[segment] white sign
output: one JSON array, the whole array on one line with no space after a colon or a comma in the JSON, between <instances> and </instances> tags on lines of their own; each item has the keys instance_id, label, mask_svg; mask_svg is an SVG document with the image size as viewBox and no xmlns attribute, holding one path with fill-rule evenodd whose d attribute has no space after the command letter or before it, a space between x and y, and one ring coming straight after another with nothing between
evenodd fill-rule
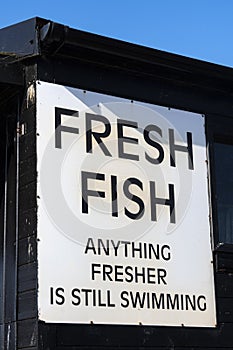
<instances>
[{"instance_id":1,"label":"white sign","mask_svg":"<svg viewBox=\"0 0 233 350\"><path fill-rule=\"evenodd\" d=\"M212 258L210 238L204 119L201 115L47 83L37 81L37 127L38 215L39 319L48 322L73 323L124 324L190 326L216 326L216 318Z\"/></svg>"}]
</instances>

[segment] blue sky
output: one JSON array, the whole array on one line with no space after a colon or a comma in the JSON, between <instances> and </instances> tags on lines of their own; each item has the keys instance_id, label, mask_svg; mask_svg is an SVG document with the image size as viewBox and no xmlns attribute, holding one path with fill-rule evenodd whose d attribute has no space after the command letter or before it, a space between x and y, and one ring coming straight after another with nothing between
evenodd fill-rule
<instances>
[{"instance_id":1,"label":"blue sky","mask_svg":"<svg viewBox=\"0 0 233 350\"><path fill-rule=\"evenodd\" d=\"M2 0L0 18L0 27L4 27L29 18L37 16L52 20L75 28L147 46L179 54L233 67L233 0L108 0L37 0L33 2L26 0L15 1L10 0L6 1Z\"/></svg>"}]
</instances>

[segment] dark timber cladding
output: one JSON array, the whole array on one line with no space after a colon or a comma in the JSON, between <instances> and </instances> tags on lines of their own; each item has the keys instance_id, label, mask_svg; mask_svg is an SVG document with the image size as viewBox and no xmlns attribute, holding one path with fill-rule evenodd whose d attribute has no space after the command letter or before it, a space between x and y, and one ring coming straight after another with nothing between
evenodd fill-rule
<instances>
[{"instance_id":1,"label":"dark timber cladding","mask_svg":"<svg viewBox=\"0 0 233 350\"><path fill-rule=\"evenodd\" d=\"M217 206L215 202L214 143L219 140L233 144L233 69L111 39L73 29L44 19L36 18L0 30L0 208L0 349L109 349L178 349L233 349L233 244L219 244L217 222ZM37 159L36 138L36 103L34 91L27 88L37 80L54 83L175 108L205 115L208 157L208 167L211 184L211 224L213 228L213 246L217 315L217 325L213 328L190 327L136 326L84 324L52 324L39 321L37 299L38 286L37 237L36 163Z\"/></svg>"}]
</instances>

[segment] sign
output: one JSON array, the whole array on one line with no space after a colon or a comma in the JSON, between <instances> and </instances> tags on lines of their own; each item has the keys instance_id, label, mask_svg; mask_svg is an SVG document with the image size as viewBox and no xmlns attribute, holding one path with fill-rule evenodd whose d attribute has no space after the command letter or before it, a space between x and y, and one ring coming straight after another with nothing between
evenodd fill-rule
<instances>
[{"instance_id":1,"label":"sign","mask_svg":"<svg viewBox=\"0 0 233 350\"><path fill-rule=\"evenodd\" d=\"M182 111L42 82L37 82L37 124L38 218L39 318L46 322L148 325L191 326L211 327L216 325L213 272L210 236L204 117L198 114Z\"/></svg>"}]
</instances>

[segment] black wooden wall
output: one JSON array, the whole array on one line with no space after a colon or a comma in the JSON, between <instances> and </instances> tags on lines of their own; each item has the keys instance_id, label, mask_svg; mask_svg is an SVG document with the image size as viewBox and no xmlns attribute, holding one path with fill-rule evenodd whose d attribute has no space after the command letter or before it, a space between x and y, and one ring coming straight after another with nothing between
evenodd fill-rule
<instances>
[{"instance_id":1,"label":"black wooden wall","mask_svg":"<svg viewBox=\"0 0 233 350\"><path fill-rule=\"evenodd\" d=\"M19 242L18 265L18 322L17 349L38 349L38 326L37 287L37 217L36 190L36 182L37 178L36 169L36 119L35 100L32 101L28 98L26 89L21 109L20 121L21 129L26 128L20 137L19 175Z\"/></svg>"},{"instance_id":2,"label":"black wooden wall","mask_svg":"<svg viewBox=\"0 0 233 350\"><path fill-rule=\"evenodd\" d=\"M17 277L18 271L17 264L18 242L17 207L18 203L17 186L17 144L18 140L17 133L18 100L19 95L15 90L12 96L13 89L8 86L0 86L0 103L0 349L15 349L17 341Z\"/></svg>"},{"instance_id":3,"label":"black wooden wall","mask_svg":"<svg viewBox=\"0 0 233 350\"><path fill-rule=\"evenodd\" d=\"M10 317L7 321L0 317L0 329L13 324L12 331L16 344L12 341L10 349L32 350L39 349L47 350L51 349L64 350L135 349L139 350L154 349L186 350L197 349L233 349L233 247L217 248L216 242L214 194L213 159L213 144L215 130L221 130L224 126L233 141L233 70L137 46L69 29L53 23L47 33L48 21L35 19L31 36L39 49L30 52L36 53L22 61L22 70L24 78L23 92L20 96L19 120L26 130L19 135L19 187L18 236L15 236L17 207L15 178L17 161L14 139L14 126L12 130L10 152L13 162L9 162L8 177L12 179L9 194L9 202L7 210L13 219L8 221L12 234L8 233L9 237L7 252L9 261L8 273L8 280L8 294L0 294L2 308L7 302ZM213 217L213 247L217 310L217 328L142 326L85 325L71 324L48 324L38 321L37 293L38 289L37 272L37 215L36 192L36 97L32 87L30 97L27 92L37 79L147 102L206 114L207 145L212 193ZM6 136L3 131L6 122L0 119L1 133L0 148L0 192L1 196L0 217L1 232L4 232L4 210L5 172L2 168L6 162L5 150ZM1 233L0 244L0 258L2 262L4 243ZM3 268L1 264L0 269L0 280L2 284ZM39 41L34 40L36 31ZM39 31L41 27L43 31L42 38ZM15 127L17 118L15 113Z\"/></svg>"}]
</instances>

